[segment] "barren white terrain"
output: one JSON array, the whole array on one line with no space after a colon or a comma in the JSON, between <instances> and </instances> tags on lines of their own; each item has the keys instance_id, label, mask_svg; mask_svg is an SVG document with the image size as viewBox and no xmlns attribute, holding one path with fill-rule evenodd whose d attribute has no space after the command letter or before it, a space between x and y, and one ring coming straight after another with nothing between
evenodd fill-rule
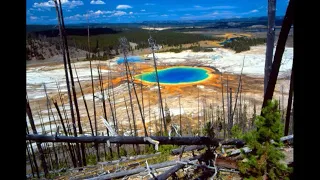
<instances>
[{"instance_id":1,"label":"barren white terrain","mask_svg":"<svg viewBox=\"0 0 320 180\"><path fill-rule=\"evenodd\" d=\"M214 48L214 52L193 52L189 50L178 53L164 52L166 53L155 53L159 65L177 65L206 66L213 67L221 72L231 74L239 75L244 61L243 74L252 77L263 78L264 72L266 45L252 47L249 51L238 53L228 49L220 48ZM31 67L27 67L27 94L35 114L34 117L37 128L40 133L42 132L38 112L42 112L43 123L49 122L48 111L46 105L46 98L43 84L46 84L47 91L50 99L58 93L56 82L60 87L65 99L67 99L67 89L65 81L65 72L62 64L59 65ZM293 48L287 47L283 55L282 62L276 87L276 91L274 97L278 99L282 90L284 91L284 108L287 100L293 56ZM114 87L115 100L117 111L117 118L122 125L128 126L128 120L124 103L124 94L129 108L129 103L126 83L122 83ZM92 61L94 80L98 81L97 65L99 64L111 67L112 71L102 69L102 75L106 81L109 72L114 77L122 75L123 66L116 63L117 57L109 61ZM77 72L83 88L91 88L91 74L89 65L89 61L74 62ZM184 94L181 98L182 110L180 111L191 119L198 113L197 104L197 100L193 97L188 97L188 94ZM90 133L88 120L86 112L77 82L75 71L73 69L73 74L77 91L81 117L85 124L83 127L86 133ZM175 95L164 95L173 115L179 115L179 110L178 97ZM148 112L148 102L147 98L144 103L145 107L145 118L147 123L150 123L150 119L157 118L159 114L156 102L150 106L151 110L150 117ZM89 112L93 120L93 114L92 102L93 100L92 93L85 91L85 99L87 100ZM262 94L246 92L245 96L261 101L263 97ZM201 86L201 91L210 93L219 91L211 87ZM100 115L97 115L98 121L101 131L105 131L105 128L101 120ZM141 122L138 109L136 105L135 111L138 124L141 124ZM220 93L216 96L215 104L220 105L219 98L221 97ZM97 103L97 108L98 114L102 114L101 105ZM65 106L70 120L70 106ZM152 53L142 56L146 58L152 58ZM52 104L52 111L58 120L54 106ZM50 131L50 127L47 123L45 126L46 131ZM98 89L95 96L102 97ZM144 90L151 92L152 87L150 87ZM39 101L43 105L39 111ZM248 113L252 113L252 109L248 109ZM144 63L152 63L152 61L141 62ZM62 111L62 107L59 105L60 111ZM99 98L95 100L99 103ZM260 108L258 104L257 111ZM124 131L128 131L126 127ZM109 116L112 113L108 112ZM134 97L134 103L136 102Z\"/></svg>"}]
</instances>

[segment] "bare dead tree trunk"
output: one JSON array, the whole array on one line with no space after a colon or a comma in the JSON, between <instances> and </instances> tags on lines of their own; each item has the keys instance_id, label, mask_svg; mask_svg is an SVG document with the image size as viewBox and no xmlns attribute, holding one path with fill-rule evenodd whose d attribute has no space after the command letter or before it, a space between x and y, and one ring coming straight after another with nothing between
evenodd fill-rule
<instances>
[{"instance_id":1,"label":"bare dead tree trunk","mask_svg":"<svg viewBox=\"0 0 320 180\"><path fill-rule=\"evenodd\" d=\"M104 114L105 120L108 121L106 109L105 102L105 97L104 86L102 76L100 64L97 68L99 77L100 85L100 91L102 95L103 110ZM108 94L108 98L107 98L109 102L110 106L113 119L113 122L114 126L116 125L115 122L114 116L112 108L110 101L109 95ZM113 154L112 149L110 146L109 149L111 154L111 158L113 158ZM107 132L108 137L109 136L109 132L108 128L106 128ZM119 157L120 156L119 152L119 148L117 148L118 152L117 152ZM116 126L115 128L116 133L117 131Z\"/></svg>"},{"instance_id":2,"label":"bare dead tree trunk","mask_svg":"<svg viewBox=\"0 0 320 180\"><path fill-rule=\"evenodd\" d=\"M112 94L113 100L113 106L114 116L116 125L117 133L118 131L118 124L116 112L116 108L115 101L116 103L115 99L114 88L112 80L112 74L110 70L110 81ZM109 66L110 68L110 65Z\"/></svg>"},{"instance_id":3,"label":"bare dead tree trunk","mask_svg":"<svg viewBox=\"0 0 320 180\"><path fill-rule=\"evenodd\" d=\"M144 112L144 102L143 91L143 87L142 80L141 81L140 85L141 93L142 105L142 109L143 117L145 115ZM141 79L142 79L142 75L141 74Z\"/></svg>"},{"instance_id":4,"label":"bare dead tree trunk","mask_svg":"<svg viewBox=\"0 0 320 180\"><path fill-rule=\"evenodd\" d=\"M270 72L271 72L273 55L274 44L275 36L275 22L276 0L268 0L268 28L267 39L266 56L265 67L264 86L264 93L266 93Z\"/></svg>"},{"instance_id":5,"label":"bare dead tree trunk","mask_svg":"<svg viewBox=\"0 0 320 180\"><path fill-rule=\"evenodd\" d=\"M94 133L92 124L90 116L87 105L86 101L82 88L77 72L75 64L73 64L74 66L75 71L77 79L81 92L81 93L84 103L87 114L87 115L89 122L92 136L94 136Z\"/></svg>"},{"instance_id":6,"label":"bare dead tree trunk","mask_svg":"<svg viewBox=\"0 0 320 180\"><path fill-rule=\"evenodd\" d=\"M132 130L132 126L131 123L128 109L125 97L123 96L125 104L127 116L129 121L130 134L131 136L135 136L135 135ZM134 145L132 145L133 147L134 152L136 152L135 147L134 149Z\"/></svg>"},{"instance_id":7,"label":"bare dead tree trunk","mask_svg":"<svg viewBox=\"0 0 320 180\"><path fill-rule=\"evenodd\" d=\"M40 178L39 170L36 157L35 158L35 154L30 140L28 141L30 146L30 147L34 163L35 168L37 175L38 178ZM27 125L26 126L27 134L29 134L29 131ZM41 157L40 155L40 159L41 161Z\"/></svg>"},{"instance_id":8,"label":"bare dead tree trunk","mask_svg":"<svg viewBox=\"0 0 320 180\"><path fill-rule=\"evenodd\" d=\"M181 107L180 96L182 95L179 94L178 98L179 96L179 113L180 127L180 134L182 137L182 127L181 114Z\"/></svg>"},{"instance_id":9,"label":"bare dead tree trunk","mask_svg":"<svg viewBox=\"0 0 320 180\"><path fill-rule=\"evenodd\" d=\"M284 98L283 85L281 86L282 100L281 102L283 103L281 103L282 107L281 109L282 109L281 115L282 119L283 122L284 118ZM279 105L280 107L280 102Z\"/></svg>"},{"instance_id":10,"label":"bare dead tree trunk","mask_svg":"<svg viewBox=\"0 0 320 180\"><path fill-rule=\"evenodd\" d=\"M229 113L230 120L229 125L229 137L231 137L231 130L233 126L233 119L231 118L232 114L232 88L230 88L230 91L229 102L230 100L229 104L230 108L228 109L230 110Z\"/></svg>"},{"instance_id":11,"label":"bare dead tree trunk","mask_svg":"<svg viewBox=\"0 0 320 180\"><path fill-rule=\"evenodd\" d=\"M160 112L162 115L162 119L165 132L166 134L167 132L166 121L164 115L164 110L162 100L161 94L161 90L160 86L158 73L157 69L157 65L155 56L154 52L156 44L154 39L153 39L150 34L150 38L148 40L150 46L153 54L154 66L156 77L157 84L158 88L158 92L160 107Z\"/></svg>"},{"instance_id":12,"label":"bare dead tree trunk","mask_svg":"<svg viewBox=\"0 0 320 180\"><path fill-rule=\"evenodd\" d=\"M200 113L199 106L199 87L198 90L198 98L197 96L198 104L198 114L197 112L198 118L198 127L199 137L200 135L200 118L199 111Z\"/></svg>"},{"instance_id":13,"label":"bare dead tree trunk","mask_svg":"<svg viewBox=\"0 0 320 180\"><path fill-rule=\"evenodd\" d=\"M108 80L108 95L107 97L109 104L112 115L114 126L116 133L118 133L118 124L116 116L115 98L114 96L113 85L112 81L111 70L109 73ZM109 85L111 85L112 90L113 102L113 106L111 103L110 96L111 98L110 91L110 87ZM116 145L117 149L117 153L119 158L120 158L120 153L119 144ZM100 71L101 73L101 68ZM102 75L101 76L102 78Z\"/></svg>"},{"instance_id":14,"label":"bare dead tree trunk","mask_svg":"<svg viewBox=\"0 0 320 180\"><path fill-rule=\"evenodd\" d=\"M69 80L68 70L67 65L66 54L65 49L67 44L66 43L62 43L62 49L64 65L66 81L67 86L68 94L69 101L71 114L73 126L74 136L77 136L76 124L74 115L73 106L71 95ZM59 27L60 38L61 42L64 42L64 37L63 39L64 32L63 34L62 20L61 15L59 9L57 2L57 0L54 0L55 5L58 19L58 23ZM78 159L79 166L81 167L81 158L79 145L77 142L76 146L76 150ZM59 0L59 4L61 4L60 1L61 0Z\"/></svg>"},{"instance_id":15,"label":"bare dead tree trunk","mask_svg":"<svg viewBox=\"0 0 320 180\"><path fill-rule=\"evenodd\" d=\"M152 128L151 130L152 126L151 112L150 107L150 97L148 94L148 108L149 122L149 131L150 137L152 135L151 132Z\"/></svg>"},{"instance_id":16,"label":"bare dead tree trunk","mask_svg":"<svg viewBox=\"0 0 320 180\"><path fill-rule=\"evenodd\" d=\"M294 77L294 70L292 65L291 77L290 82L290 87L288 101L287 108L286 117L285 126L285 130L284 135L287 136L289 131L290 118L291 114L292 99L293 93L293 87L294 87L293 85L294 81L293 83Z\"/></svg>"},{"instance_id":17,"label":"bare dead tree trunk","mask_svg":"<svg viewBox=\"0 0 320 180\"><path fill-rule=\"evenodd\" d=\"M49 108L50 108L54 123L55 123L56 127L57 130L57 125L55 120L54 113L53 115L51 104L46 90L46 86L47 85L43 84L44 85L44 89L46 96L47 105L47 109L49 120L51 134L53 135L51 123L50 114ZM54 153L55 159L55 163L57 169L59 166L59 161L56 151L54 143L52 143L52 149Z\"/></svg>"},{"instance_id":18,"label":"bare dead tree trunk","mask_svg":"<svg viewBox=\"0 0 320 180\"><path fill-rule=\"evenodd\" d=\"M83 134L80 118L80 114L78 106L77 98L76 94L74 81L70 58L68 44L66 35L65 31L65 27L63 13L61 4L61 0L59 0L60 8L61 28L64 42L65 46L66 53L68 66L69 68L70 78L71 84L74 101L75 108L76 110L77 118L79 133L82 134ZM81 144L81 148L82 162L80 158L79 161L79 165L82 166L86 166L86 162L85 149L84 144Z\"/></svg>"},{"instance_id":19,"label":"bare dead tree trunk","mask_svg":"<svg viewBox=\"0 0 320 180\"><path fill-rule=\"evenodd\" d=\"M220 76L221 84L221 89L222 103L222 109L223 115L222 119L223 118L224 125L223 129L224 127L224 136L222 137L226 138L226 128L227 130L226 126L226 122L225 119L226 121L225 115L224 100L224 94L223 85L224 87L222 76L222 72Z\"/></svg>"},{"instance_id":20,"label":"bare dead tree trunk","mask_svg":"<svg viewBox=\"0 0 320 180\"><path fill-rule=\"evenodd\" d=\"M57 102L54 102L54 105L57 111L60 118L61 124L63 128L63 130L65 134L65 136L68 136L67 130L63 121L63 119L60 112ZM70 143L67 143L69 149L70 155L75 169L77 166L76 159L71 146Z\"/></svg>"},{"instance_id":21,"label":"bare dead tree trunk","mask_svg":"<svg viewBox=\"0 0 320 180\"><path fill-rule=\"evenodd\" d=\"M41 165L43 168L45 176L48 177L49 173L45 159L42 147L41 148L41 143L37 142L36 144L39 152L40 154ZM28 100L27 98L26 106L26 110L30 124L33 131L33 134L37 134L36 126L35 126L31 110ZM26 123L26 128L27 126L27 121Z\"/></svg>"},{"instance_id":22,"label":"bare dead tree trunk","mask_svg":"<svg viewBox=\"0 0 320 180\"><path fill-rule=\"evenodd\" d=\"M136 97L136 99L138 106L142 121L144 128L145 136L147 137L148 135L145 123L144 115L142 114L142 110L140 104L136 90L134 82L127 59L127 49L128 51L127 46L128 44L126 38L121 38L120 40L120 44L121 42L124 57L124 61L126 68L127 75L129 72L131 82L133 87L134 93ZM127 80L129 80L128 78L127 76Z\"/></svg>"},{"instance_id":23,"label":"bare dead tree trunk","mask_svg":"<svg viewBox=\"0 0 320 180\"><path fill-rule=\"evenodd\" d=\"M28 144L26 144L27 146L26 145L27 158L29 161L32 173L32 177L35 177L34 172L34 167L32 162L30 153L28 148Z\"/></svg>"},{"instance_id":24,"label":"bare dead tree trunk","mask_svg":"<svg viewBox=\"0 0 320 180\"><path fill-rule=\"evenodd\" d=\"M92 68L92 62L90 59L90 63L91 79L92 90L93 104L94 116L95 132L96 137L98 134L98 128L96 116L96 112L95 97L94 83L93 79ZM99 162L100 161L99 152L98 144L96 143L95 142L96 154L97 158L97 162Z\"/></svg>"},{"instance_id":25,"label":"bare dead tree trunk","mask_svg":"<svg viewBox=\"0 0 320 180\"><path fill-rule=\"evenodd\" d=\"M129 98L130 99L131 111L133 120L134 136L137 136L137 127L136 125L134 112L132 99L130 86L129 81L129 77L127 67L125 64L126 69L126 73L127 83Z\"/></svg>"},{"instance_id":26,"label":"bare dead tree trunk","mask_svg":"<svg viewBox=\"0 0 320 180\"><path fill-rule=\"evenodd\" d=\"M255 128L254 127L254 122L256 118L256 104L254 100L254 109L253 116L251 124L251 129Z\"/></svg>"},{"instance_id":27,"label":"bare dead tree trunk","mask_svg":"<svg viewBox=\"0 0 320 180\"><path fill-rule=\"evenodd\" d=\"M289 4L283 21L276 48L276 51L274 56L274 60L272 64L272 70L270 74L268 84L264 98L262 109L267 105L268 100L272 100L274 90L278 75L281 63L283 53L284 53L286 41L291 27L293 22L293 8L292 1L289 1ZM261 115L264 116L264 115L261 110Z\"/></svg>"},{"instance_id":28,"label":"bare dead tree trunk","mask_svg":"<svg viewBox=\"0 0 320 180\"><path fill-rule=\"evenodd\" d=\"M61 90L59 85L57 81L56 84L58 91L59 98L62 106L63 111L65 118L67 124L69 124L68 118L64 104L64 99L62 97ZM40 106L39 107L40 109Z\"/></svg>"},{"instance_id":29,"label":"bare dead tree trunk","mask_svg":"<svg viewBox=\"0 0 320 180\"><path fill-rule=\"evenodd\" d=\"M129 125L131 136L133 136L132 128L129 114L126 101L125 97L123 97L124 99L126 109L127 115L129 121Z\"/></svg>"}]
</instances>

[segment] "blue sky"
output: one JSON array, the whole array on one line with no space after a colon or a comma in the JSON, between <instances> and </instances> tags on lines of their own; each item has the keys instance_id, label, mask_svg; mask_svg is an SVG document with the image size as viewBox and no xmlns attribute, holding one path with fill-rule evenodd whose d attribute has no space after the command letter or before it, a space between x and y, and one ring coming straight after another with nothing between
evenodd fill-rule
<instances>
[{"instance_id":1,"label":"blue sky","mask_svg":"<svg viewBox=\"0 0 320 180\"><path fill-rule=\"evenodd\" d=\"M87 22L86 18L88 17L90 23L122 23L146 21L165 20L210 20L226 18L267 16L267 6L268 0L157 0L159 1L152 0L146 1L148 0L61 0L66 24L81 23ZM53 0L26 0L26 20L27 24L57 24L56 13ZM289 0L277 0L276 9L276 16L284 16Z\"/></svg>"}]
</instances>

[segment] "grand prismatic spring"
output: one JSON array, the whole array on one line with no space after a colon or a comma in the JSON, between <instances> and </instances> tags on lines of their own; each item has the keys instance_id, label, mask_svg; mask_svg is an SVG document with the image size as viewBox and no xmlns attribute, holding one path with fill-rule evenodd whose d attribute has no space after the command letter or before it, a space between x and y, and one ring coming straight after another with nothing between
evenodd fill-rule
<instances>
[{"instance_id":1,"label":"grand prismatic spring","mask_svg":"<svg viewBox=\"0 0 320 180\"><path fill-rule=\"evenodd\" d=\"M205 80L210 77L209 71L203 68L195 67L180 66L178 67L173 67L160 70L158 70L159 83L164 84L180 84L193 83L197 83L202 81ZM156 75L154 71L153 72L149 72L141 74L136 76L136 78L142 80L143 82L150 83L156 83Z\"/></svg>"}]
</instances>

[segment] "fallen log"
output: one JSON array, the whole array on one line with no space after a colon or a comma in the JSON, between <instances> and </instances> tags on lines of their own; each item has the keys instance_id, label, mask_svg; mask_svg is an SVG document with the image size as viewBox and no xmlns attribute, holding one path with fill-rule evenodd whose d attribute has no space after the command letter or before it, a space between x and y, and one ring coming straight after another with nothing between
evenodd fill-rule
<instances>
[{"instance_id":1,"label":"fallen log","mask_svg":"<svg viewBox=\"0 0 320 180\"><path fill-rule=\"evenodd\" d=\"M102 162L98 162L99 165L104 166L113 165L121 162L122 163L127 162L132 160L136 160L140 159L149 158L160 155L161 153L162 152L158 152L154 154L143 155L139 155L132 157L127 157L120 159L112 161Z\"/></svg>"},{"instance_id":2,"label":"fallen log","mask_svg":"<svg viewBox=\"0 0 320 180\"><path fill-rule=\"evenodd\" d=\"M215 165L220 168L238 169L238 167L236 161L232 160L231 158L223 157L218 157L216 160ZM175 166L171 168L167 171L158 176L157 175L157 180L164 180L168 178L180 169L183 168L184 168L184 166L188 164L188 165L192 165L194 164L190 164L188 162L182 161L186 163L180 163ZM198 167L207 168L213 169L212 168L214 167L210 167L205 165L200 165L199 163ZM194 158L190 158L190 163L191 159L198 159L204 155L200 155Z\"/></svg>"},{"instance_id":3,"label":"fallen log","mask_svg":"<svg viewBox=\"0 0 320 180\"><path fill-rule=\"evenodd\" d=\"M234 139L229 139L225 140L221 140L223 141L219 142L223 145L236 145L237 148L240 148L244 146L245 144L246 143L242 140Z\"/></svg>"},{"instance_id":4,"label":"fallen log","mask_svg":"<svg viewBox=\"0 0 320 180\"><path fill-rule=\"evenodd\" d=\"M32 140L38 142L59 142L82 143L93 143L91 142L100 143L105 143L110 142L108 143L127 144L151 144L147 141L145 141L145 137L120 136L83 136L79 137L63 136L48 136L44 135L28 134L30 135L26 135L26 140ZM221 139L214 138L208 137L175 137L155 136L149 137L154 140L159 141L160 144L183 145L208 145L219 146L219 142L223 140ZM236 143L239 141L233 141Z\"/></svg>"},{"instance_id":5,"label":"fallen log","mask_svg":"<svg viewBox=\"0 0 320 180\"><path fill-rule=\"evenodd\" d=\"M237 155L240 154L241 150L241 149L246 153L248 153L252 151L252 150L247 147L245 147L243 148L234 150L234 152L233 150L229 156ZM282 137L281 136L280 141L284 142L283 141L291 140L293 139L293 135L289 135L287 136ZM272 141L271 139L271 143L274 143L273 139Z\"/></svg>"},{"instance_id":6,"label":"fallen log","mask_svg":"<svg viewBox=\"0 0 320 180\"><path fill-rule=\"evenodd\" d=\"M177 165L171 168L165 172L156 177L157 180L165 180L171 176L180 169L184 167L186 165L184 164L177 164ZM153 178L149 179L152 180L153 180Z\"/></svg>"},{"instance_id":7,"label":"fallen log","mask_svg":"<svg viewBox=\"0 0 320 180\"><path fill-rule=\"evenodd\" d=\"M137 174L146 170L147 170L147 167L145 166L143 167L142 167L134 169L124 171L113 173L108 174L92 178L88 179L89 180L103 180L107 179L118 178L126 176L131 176L129 175ZM166 167L175 165L178 163L175 160L174 161L170 161L157 164L150 165L148 166L152 169L157 169ZM199 158L199 156L198 156L188 159L184 159L184 161L195 160L197 158Z\"/></svg>"},{"instance_id":8,"label":"fallen log","mask_svg":"<svg viewBox=\"0 0 320 180\"><path fill-rule=\"evenodd\" d=\"M290 135L282 137L281 136L280 141L293 140L293 135Z\"/></svg>"},{"instance_id":9,"label":"fallen log","mask_svg":"<svg viewBox=\"0 0 320 180\"><path fill-rule=\"evenodd\" d=\"M184 152L196 150L201 150L205 148L205 145L190 145L192 146L188 146L184 148L184 151L183 148L173 149L171 152L172 155L176 155L181 154L182 150Z\"/></svg>"}]
</instances>

